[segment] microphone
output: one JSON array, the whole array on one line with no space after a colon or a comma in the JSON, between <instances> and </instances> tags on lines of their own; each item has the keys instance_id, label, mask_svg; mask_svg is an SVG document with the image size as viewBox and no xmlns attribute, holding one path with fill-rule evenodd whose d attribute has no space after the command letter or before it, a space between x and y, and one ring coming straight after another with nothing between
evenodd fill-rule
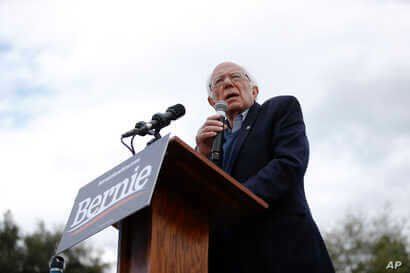
<instances>
[{"instance_id":1,"label":"microphone","mask_svg":"<svg viewBox=\"0 0 410 273\"><path fill-rule=\"evenodd\" d=\"M64 262L64 258L60 256L53 256L50 261L49 266L49 273L63 273L64 268L65 266Z\"/></svg>"},{"instance_id":2,"label":"microphone","mask_svg":"<svg viewBox=\"0 0 410 273\"><path fill-rule=\"evenodd\" d=\"M154 129L159 130L169 125L172 120L175 120L181 117L185 114L185 107L181 104L177 104L172 106L167 109L165 113L157 113L152 116L151 121L147 122L137 122L135 128L121 135L123 139L124 138L136 135L144 136L149 133L149 131Z\"/></svg>"},{"instance_id":3,"label":"microphone","mask_svg":"<svg viewBox=\"0 0 410 273\"><path fill-rule=\"evenodd\" d=\"M223 131L220 131L216 136L213 141L212 147L211 150L211 161L212 161L219 166L222 166L222 150L223 142L224 138ZM222 100L215 103L214 107L217 113L221 115L220 121L225 124L226 115L227 107L227 103Z\"/></svg>"}]
</instances>

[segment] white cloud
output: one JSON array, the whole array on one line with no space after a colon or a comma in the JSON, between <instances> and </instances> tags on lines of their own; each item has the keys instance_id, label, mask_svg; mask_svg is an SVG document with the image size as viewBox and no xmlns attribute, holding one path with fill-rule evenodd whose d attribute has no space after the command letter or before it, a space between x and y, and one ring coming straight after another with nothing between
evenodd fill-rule
<instances>
[{"instance_id":1,"label":"white cloud","mask_svg":"<svg viewBox=\"0 0 410 273\"><path fill-rule=\"evenodd\" d=\"M405 184L410 162L407 148L410 137L405 125L409 117L406 101L409 86L406 77L410 62L409 50L410 40L405 34L410 32L409 5L402 2L349 1L329 7L325 1L304 3L300 1L291 3L260 1L195 2L189 1L147 2L123 1L117 2L85 1L2 1L0 5L0 42L6 42L11 48L0 52L0 162L4 167L0 175L3 191L0 200L0 210L10 208L27 230L32 229L36 219L46 219L50 225L65 222L78 188L127 157L129 152L119 144L119 135L131 127L136 120L148 120L151 114L165 110L171 104L184 103L188 114L165 131L172 131L192 145L196 130L211 110L206 104L205 80L214 65L222 60L233 60L244 65L257 79L261 91L259 101L280 94L295 94L301 102L305 116L312 154L306 180L306 189L313 213L321 227L326 228L350 206L376 211L388 199L401 215L409 212L405 204L409 189ZM48 91L34 96L17 96L15 87L23 84L27 88L40 88ZM28 114L26 125L17 128L13 114L1 116L4 112ZM105 245L115 246L114 230L100 236L106 238ZM136 146L142 148L145 142L139 141Z\"/></svg>"}]
</instances>

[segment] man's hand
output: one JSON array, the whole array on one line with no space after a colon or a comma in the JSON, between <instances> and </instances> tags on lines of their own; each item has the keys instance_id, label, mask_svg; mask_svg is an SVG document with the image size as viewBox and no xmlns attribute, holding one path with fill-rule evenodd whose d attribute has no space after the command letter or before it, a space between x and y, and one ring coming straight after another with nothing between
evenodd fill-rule
<instances>
[{"instance_id":1,"label":"man's hand","mask_svg":"<svg viewBox=\"0 0 410 273\"><path fill-rule=\"evenodd\" d=\"M223 123L219 120L221 116L219 114L215 114L207 118L207 119L200 129L198 131L196 137L197 150L202 154L208 157L211 151L212 145L213 140L216 135L224 129Z\"/></svg>"}]
</instances>

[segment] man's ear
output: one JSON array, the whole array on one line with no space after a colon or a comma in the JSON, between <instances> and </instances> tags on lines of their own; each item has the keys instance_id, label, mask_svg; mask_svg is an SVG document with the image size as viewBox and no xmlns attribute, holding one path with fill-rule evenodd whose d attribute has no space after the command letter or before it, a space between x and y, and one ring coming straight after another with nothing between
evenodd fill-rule
<instances>
[{"instance_id":1,"label":"man's ear","mask_svg":"<svg viewBox=\"0 0 410 273\"><path fill-rule=\"evenodd\" d=\"M211 106L214 107L215 103L214 99L209 96L208 97L208 101Z\"/></svg>"},{"instance_id":2,"label":"man's ear","mask_svg":"<svg viewBox=\"0 0 410 273\"><path fill-rule=\"evenodd\" d=\"M252 93L252 95L254 99L255 101L259 93L259 90L257 86L253 86L251 91Z\"/></svg>"}]
</instances>

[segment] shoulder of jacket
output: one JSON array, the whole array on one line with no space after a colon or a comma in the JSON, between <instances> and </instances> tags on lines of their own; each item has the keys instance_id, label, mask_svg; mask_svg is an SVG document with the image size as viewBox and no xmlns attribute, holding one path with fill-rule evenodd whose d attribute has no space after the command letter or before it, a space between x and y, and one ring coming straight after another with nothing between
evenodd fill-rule
<instances>
[{"instance_id":1,"label":"shoulder of jacket","mask_svg":"<svg viewBox=\"0 0 410 273\"><path fill-rule=\"evenodd\" d=\"M283 106L290 105L294 103L298 103L298 101L296 97L291 95L283 95L279 96L276 96L269 99L265 101L262 105L262 107L269 107L274 105L278 105L279 107L283 105Z\"/></svg>"}]
</instances>

